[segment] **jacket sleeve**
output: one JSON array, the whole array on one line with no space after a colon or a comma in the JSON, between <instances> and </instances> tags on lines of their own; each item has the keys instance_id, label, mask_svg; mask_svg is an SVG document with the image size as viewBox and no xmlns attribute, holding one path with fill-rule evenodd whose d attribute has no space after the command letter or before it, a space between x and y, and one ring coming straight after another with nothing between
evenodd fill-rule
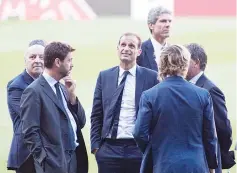
<instances>
[{"instance_id":1,"label":"jacket sleeve","mask_svg":"<svg viewBox=\"0 0 237 173\"><path fill-rule=\"evenodd\" d=\"M228 152L232 144L232 130L230 122L227 116L227 109L226 107L224 94L216 87L214 88L213 88L209 91L212 98L213 104L215 121L218 139L220 146L222 152Z\"/></svg>"},{"instance_id":2,"label":"jacket sleeve","mask_svg":"<svg viewBox=\"0 0 237 173\"><path fill-rule=\"evenodd\" d=\"M207 162L210 169L214 169L217 168L218 164L217 159L217 137L215 125L214 116L213 106L211 97L208 92L206 106L205 104L203 115L203 140L205 151Z\"/></svg>"},{"instance_id":3,"label":"jacket sleeve","mask_svg":"<svg viewBox=\"0 0 237 173\"><path fill-rule=\"evenodd\" d=\"M148 100L146 95L144 91L143 93L140 100L139 109L136 122L133 134L135 140L138 146L141 150L144 153L149 142L149 134L151 126L152 118L152 109L151 105Z\"/></svg>"},{"instance_id":4,"label":"jacket sleeve","mask_svg":"<svg viewBox=\"0 0 237 173\"><path fill-rule=\"evenodd\" d=\"M12 87L7 90L7 95L8 95L7 99L9 111L11 115L12 120L14 129L15 132L20 122L20 101L23 91L23 89L14 87Z\"/></svg>"},{"instance_id":5,"label":"jacket sleeve","mask_svg":"<svg viewBox=\"0 0 237 173\"><path fill-rule=\"evenodd\" d=\"M69 106L73 112L77 115L79 122L80 129L81 129L85 126L86 122L86 118L85 111L78 98L76 98L76 103L77 104L73 105L70 103L68 103Z\"/></svg>"},{"instance_id":6,"label":"jacket sleeve","mask_svg":"<svg viewBox=\"0 0 237 173\"><path fill-rule=\"evenodd\" d=\"M101 137L103 122L103 111L102 94L102 86L101 77L101 73L100 73L98 78L97 81L94 93L93 105L91 115L91 128L90 132L91 148L91 152L95 149L96 149L100 148L101 142Z\"/></svg>"}]
</instances>

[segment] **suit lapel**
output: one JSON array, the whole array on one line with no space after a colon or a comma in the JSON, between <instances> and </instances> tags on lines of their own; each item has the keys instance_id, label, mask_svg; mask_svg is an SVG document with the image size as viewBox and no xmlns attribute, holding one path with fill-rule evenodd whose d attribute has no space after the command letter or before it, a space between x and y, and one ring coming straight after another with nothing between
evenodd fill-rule
<instances>
[{"instance_id":1,"label":"suit lapel","mask_svg":"<svg viewBox=\"0 0 237 173\"><path fill-rule=\"evenodd\" d=\"M43 90L45 93L54 103L62 112L64 112L65 115L67 115L67 112L66 114L65 109L63 109L58 101L56 94L54 92L46 80L43 76L42 74L39 78L40 82L41 85Z\"/></svg>"},{"instance_id":2,"label":"suit lapel","mask_svg":"<svg viewBox=\"0 0 237 173\"><path fill-rule=\"evenodd\" d=\"M136 113L138 110L138 108L141 95L143 91L144 85L146 79L144 75L144 73L142 73L142 68L140 68L137 64L136 75L136 82L135 97L135 101Z\"/></svg>"},{"instance_id":3,"label":"suit lapel","mask_svg":"<svg viewBox=\"0 0 237 173\"><path fill-rule=\"evenodd\" d=\"M151 69L153 69L157 71L158 70L156 61L155 60L154 50L151 40L149 39L147 43L145 53L147 56L147 58L149 62Z\"/></svg>"},{"instance_id":4,"label":"suit lapel","mask_svg":"<svg viewBox=\"0 0 237 173\"><path fill-rule=\"evenodd\" d=\"M114 91L116 91L118 84L119 68L120 67L116 67L116 68L112 70L108 77L108 81L107 86L108 90L107 90L108 92L106 93L114 93L112 94L117 93Z\"/></svg>"},{"instance_id":5,"label":"suit lapel","mask_svg":"<svg viewBox=\"0 0 237 173\"><path fill-rule=\"evenodd\" d=\"M203 87L206 80L206 77L203 73L198 80L197 79L196 85L202 88Z\"/></svg>"}]
</instances>

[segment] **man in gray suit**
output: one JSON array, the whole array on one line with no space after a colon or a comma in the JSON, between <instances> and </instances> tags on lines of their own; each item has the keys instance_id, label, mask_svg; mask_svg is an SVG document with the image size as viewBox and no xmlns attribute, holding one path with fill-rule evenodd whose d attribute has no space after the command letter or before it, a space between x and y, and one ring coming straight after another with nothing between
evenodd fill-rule
<instances>
[{"instance_id":1,"label":"man in gray suit","mask_svg":"<svg viewBox=\"0 0 237 173\"><path fill-rule=\"evenodd\" d=\"M69 74L72 69L72 53L75 49L68 45L58 42L53 42L46 46L44 53L44 61L45 69L42 75L30 85L26 89L23 93L21 101L21 115L23 139L33 156L36 172L37 173L88 173L88 160L85 146L81 130L84 126L86 122L85 112L75 93L76 83L70 78ZM65 85L62 85L59 81L64 78Z\"/></svg>"}]
</instances>

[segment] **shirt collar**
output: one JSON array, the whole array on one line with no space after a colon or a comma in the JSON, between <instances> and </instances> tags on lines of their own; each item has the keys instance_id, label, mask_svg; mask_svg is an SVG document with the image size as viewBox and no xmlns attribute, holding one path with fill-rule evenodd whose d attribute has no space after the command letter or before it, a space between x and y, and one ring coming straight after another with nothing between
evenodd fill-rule
<instances>
[{"instance_id":1,"label":"shirt collar","mask_svg":"<svg viewBox=\"0 0 237 173\"><path fill-rule=\"evenodd\" d=\"M34 80L37 78L34 78L34 77L30 75L29 71L26 69L26 73Z\"/></svg>"},{"instance_id":2,"label":"shirt collar","mask_svg":"<svg viewBox=\"0 0 237 173\"><path fill-rule=\"evenodd\" d=\"M201 77L204 72L202 71L199 72L199 73L190 80L188 81L191 83L196 84L196 83L200 77Z\"/></svg>"},{"instance_id":3,"label":"shirt collar","mask_svg":"<svg viewBox=\"0 0 237 173\"><path fill-rule=\"evenodd\" d=\"M153 46L155 50L156 49L163 49L161 48L166 47L167 44L166 41L164 45L162 45L151 36L151 38L150 38Z\"/></svg>"},{"instance_id":4,"label":"shirt collar","mask_svg":"<svg viewBox=\"0 0 237 173\"><path fill-rule=\"evenodd\" d=\"M131 69L127 70L129 71L131 75L135 77L136 75L136 65L134 65ZM119 77L121 77L124 73L125 70L123 68L119 67Z\"/></svg>"},{"instance_id":5,"label":"shirt collar","mask_svg":"<svg viewBox=\"0 0 237 173\"><path fill-rule=\"evenodd\" d=\"M53 86L59 81L56 80L52 77L46 72L44 71L42 75L43 75L46 80L51 87L55 87Z\"/></svg>"}]
</instances>

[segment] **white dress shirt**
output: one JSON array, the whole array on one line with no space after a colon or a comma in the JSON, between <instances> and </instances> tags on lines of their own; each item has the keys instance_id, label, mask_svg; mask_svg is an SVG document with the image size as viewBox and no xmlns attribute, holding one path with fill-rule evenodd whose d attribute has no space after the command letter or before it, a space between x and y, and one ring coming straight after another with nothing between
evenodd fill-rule
<instances>
[{"instance_id":1,"label":"white dress shirt","mask_svg":"<svg viewBox=\"0 0 237 173\"><path fill-rule=\"evenodd\" d=\"M196 84L196 83L200 77L201 77L204 72L202 71L199 72L199 73L190 80L189 81L190 83L195 84Z\"/></svg>"},{"instance_id":2,"label":"white dress shirt","mask_svg":"<svg viewBox=\"0 0 237 173\"><path fill-rule=\"evenodd\" d=\"M61 87L59 87L61 95L62 95L63 103L65 108L70 120L73 130L75 138L75 142L76 146L80 145L76 142L77 140L77 132L76 134L77 129L77 125L75 120L71 112L68 107L67 102L61 89ZM55 85L58 81L55 80L55 79L45 72L43 72L43 76L46 80L52 89L56 96L56 90Z\"/></svg>"},{"instance_id":3,"label":"white dress shirt","mask_svg":"<svg viewBox=\"0 0 237 173\"><path fill-rule=\"evenodd\" d=\"M154 49L154 53L157 64L159 63L160 56L163 48L167 45L166 43L163 45L162 45L152 37L150 38Z\"/></svg>"},{"instance_id":4,"label":"white dress shirt","mask_svg":"<svg viewBox=\"0 0 237 173\"><path fill-rule=\"evenodd\" d=\"M136 65L130 69L129 72L130 72L127 77L125 83L122 99L120 113L118 127L117 138L133 138L133 136L132 134L134 129L136 118L135 96L136 85ZM119 85L123 78L125 70L120 67L119 71L118 84Z\"/></svg>"}]
</instances>

